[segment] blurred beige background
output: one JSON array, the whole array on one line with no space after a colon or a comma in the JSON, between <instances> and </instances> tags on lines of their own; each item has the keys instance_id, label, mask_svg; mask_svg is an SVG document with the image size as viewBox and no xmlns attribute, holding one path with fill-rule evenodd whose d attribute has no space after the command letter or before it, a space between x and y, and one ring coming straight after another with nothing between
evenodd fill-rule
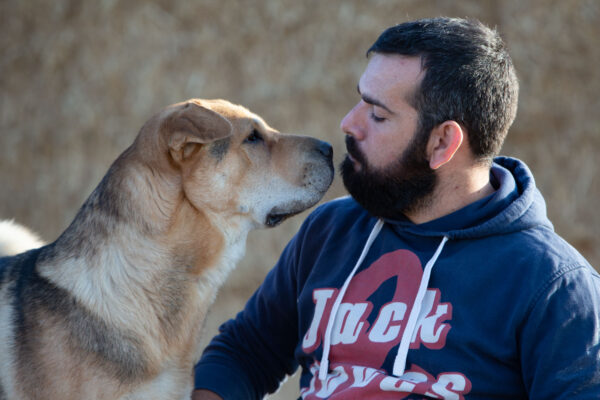
<instances>
[{"instance_id":1,"label":"blurred beige background","mask_svg":"<svg viewBox=\"0 0 600 400\"><path fill-rule=\"evenodd\" d=\"M557 231L578 248L598 268L600 262L599 163L596 154L600 146L600 0L504 0L471 0L325 1L311 0L117 1L113 0L79 1L3 0L0 5L0 218L13 218L37 231L50 242L65 228L117 155L129 145L146 119L163 106L192 97L223 98L246 105L281 131L313 135L333 143L338 165L344 151L339 121L358 99L355 85L366 63L365 51L385 27L407 20L442 15L475 17L499 29L508 43L521 83L519 114L502 153L522 158L529 164L548 203L548 211ZM247 257L222 290L206 327L210 335L215 332L220 322L233 315L256 288L306 214L301 215L274 230L255 232L249 237ZM297 383L291 379L273 399L297 398ZM338 177L326 198L345 194Z\"/></svg>"}]
</instances>

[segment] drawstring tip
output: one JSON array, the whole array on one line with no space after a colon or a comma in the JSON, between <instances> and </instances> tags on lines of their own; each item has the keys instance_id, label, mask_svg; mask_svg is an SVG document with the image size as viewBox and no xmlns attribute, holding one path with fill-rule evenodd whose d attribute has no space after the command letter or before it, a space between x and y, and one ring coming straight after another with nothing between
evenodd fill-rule
<instances>
[{"instance_id":1,"label":"drawstring tip","mask_svg":"<svg viewBox=\"0 0 600 400\"><path fill-rule=\"evenodd\" d=\"M319 368L318 376L319 380L323 381L326 379L328 372L328 360L323 360Z\"/></svg>"},{"instance_id":2,"label":"drawstring tip","mask_svg":"<svg viewBox=\"0 0 600 400\"><path fill-rule=\"evenodd\" d=\"M405 369L403 368L398 368L394 367L393 372L392 370L393 375L397 377L401 377L405 373Z\"/></svg>"}]
</instances>

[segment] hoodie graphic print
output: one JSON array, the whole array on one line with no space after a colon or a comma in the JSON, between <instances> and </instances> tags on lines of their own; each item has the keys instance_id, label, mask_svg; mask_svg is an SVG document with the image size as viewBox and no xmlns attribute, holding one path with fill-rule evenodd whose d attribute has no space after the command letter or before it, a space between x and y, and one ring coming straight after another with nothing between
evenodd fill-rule
<instances>
[{"instance_id":1,"label":"hoodie graphic print","mask_svg":"<svg viewBox=\"0 0 600 400\"><path fill-rule=\"evenodd\" d=\"M330 358L336 360L330 364L330 371L324 381L318 378L318 362L311 366L313 377L309 386L301 391L302 399L345 398L366 398L369 392L378 398L401 398L400 394L418 393L436 398L463 398L464 394L469 392L471 383L461 372L445 372L434 376L415 364L400 377L390 376L383 371L383 365L393 349L398 347L403 336L423 273L423 268L417 256L408 250L397 250L385 254L353 278L337 313L332 333ZM432 350L442 349L445 345L447 334L451 328L452 304L440 302L441 294L439 289L429 288L424 295L419 317L410 341L410 349L418 349L421 345ZM313 290L313 300L315 304L315 313L309 329L303 339L302 348L304 352L311 353L321 345L327 321L330 317L333 303L338 294L338 289L326 288ZM392 288L390 301L382 300L377 292L387 292L386 287ZM365 365L378 366L373 368Z\"/></svg>"}]
</instances>

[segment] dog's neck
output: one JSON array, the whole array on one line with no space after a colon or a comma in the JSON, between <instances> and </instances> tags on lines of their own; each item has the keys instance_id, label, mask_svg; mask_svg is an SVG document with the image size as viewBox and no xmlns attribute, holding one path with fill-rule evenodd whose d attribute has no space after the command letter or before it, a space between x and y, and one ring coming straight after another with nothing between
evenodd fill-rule
<instances>
[{"instance_id":1,"label":"dog's neck","mask_svg":"<svg viewBox=\"0 0 600 400\"><path fill-rule=\"evenodd\" d=\"M200 211L189 203L181 193L162 186L169 184L142 168L130 171L114 165L82 207L71 225L48 249L39 266L39 273L51 282L72 294L78 302L109 324L140 332L144 338L155 343L147 348L163 348L171 346L164 341L176 340L187 341L183 336L177 340L178 330L193 332L197 330L215 296L216 292L244 253L247 234L251 227L243 222L230 221L226 224L214 215ZM158 192L161 204L146 199L155 198ZM228 226L227 231L222 231L221 226Z\"/></svg>"}]
</instances>

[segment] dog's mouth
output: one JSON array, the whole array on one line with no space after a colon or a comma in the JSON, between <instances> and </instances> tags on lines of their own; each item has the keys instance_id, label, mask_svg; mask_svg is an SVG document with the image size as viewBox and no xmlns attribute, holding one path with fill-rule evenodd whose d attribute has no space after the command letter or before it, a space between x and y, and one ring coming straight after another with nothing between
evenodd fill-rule
<instances>
[{"instance_id":1,"label":"dog's mouth","mask_svg":"<svg viewBox=\"0 0 600 400\"><path fill-rule=\"evenodd\" d=\"M286 206L279 206L272 208L266 217L264 222L265 226L269 228L274 227L280 224L285 220L300 213L308 208L312 204L307 204L300 202L296 201Z\"/></svg>"},{"instance_id":2,"label":"dog's mouth","mask_svg":"<svg viewBox=\"0 0 600 400\"><path fill-rule=\"evenodd\" d=\"M284 213L273 212L269 213L266 217L265 221L265 225L270 228L273 227L277 226L283 222L285 220L299 213L300 211L296 212Z\"/></svg>"}]
</instances>

